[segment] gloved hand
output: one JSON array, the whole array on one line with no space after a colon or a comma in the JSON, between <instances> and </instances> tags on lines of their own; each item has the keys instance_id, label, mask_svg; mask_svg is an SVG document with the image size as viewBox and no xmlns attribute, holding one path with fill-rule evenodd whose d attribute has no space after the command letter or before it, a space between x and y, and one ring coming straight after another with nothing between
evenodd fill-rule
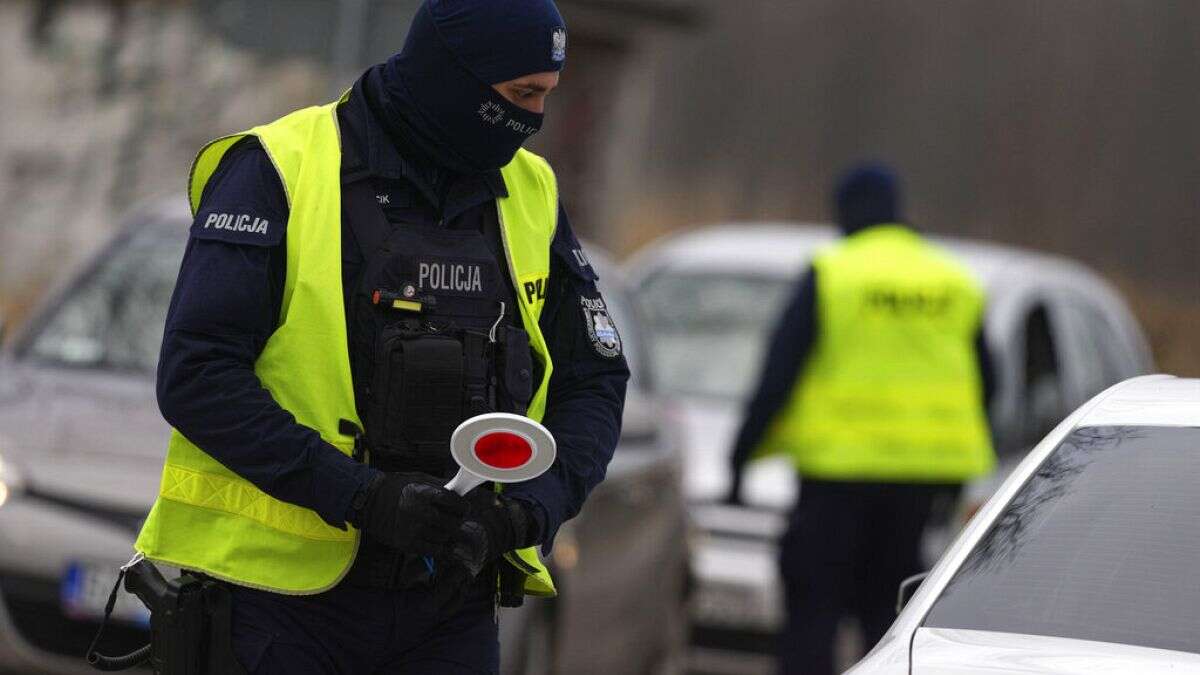
<instances>
[{"instance_id":1,"label":"gloved hand","mask_svg":"<svg viewBox=\"0 0 1200 675\"><path fill-rule=\"evenodd\" d=\"M429 610L443 615L453 613L463 601L472 583L484 568L507 552L533 544L534 520L521 502L503 497L493 492L490 486L483 486L468 494L470 509L456 532L446 554L438 559L429 600Z\"/></svg>"},{"instance_id":2,"label":"gloved hand","mask_svg":"<svg viewBox=\"0 0 1200 675\"><path fill-rule=\"evenodd\" d=\"M443 555L463 523L463 518L469 507L468 500L444 488L441 481L427 474L415 473L388 473L374 479L369 486L361 515L361 529L379 542L403 552L420 555Z\"/></svg>"},{"instance_id":3,"label":"gloved hand","mask_svg":"<svg viewBox=\"0 0 1200 675\"><path fill-rule=\"evenodd\" d=\"M523 503L499 495L488 486L482 486L467 495L471 506L454 536L446 559L462 565L474 577L489 563L507 552L526 545L532 528L532 519Z\"/></svg>"}]
</instances>

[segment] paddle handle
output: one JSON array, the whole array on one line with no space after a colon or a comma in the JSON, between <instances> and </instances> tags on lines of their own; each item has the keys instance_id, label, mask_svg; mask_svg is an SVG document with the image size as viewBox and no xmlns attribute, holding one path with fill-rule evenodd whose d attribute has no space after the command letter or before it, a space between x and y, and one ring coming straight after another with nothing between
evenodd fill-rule
<instances>
[{"instance_id":1,"label":"paddle handle","mask_svg":"<svg viewBox=\"0 0 1200 675\"><path fill-rule=\"evenodd\" d=\"M446 489L454 492L460 495L465 496L467 492L484 483L485 479L479 477L461 468L458 472L445 486Z\"/></svg>"}]
</instances>

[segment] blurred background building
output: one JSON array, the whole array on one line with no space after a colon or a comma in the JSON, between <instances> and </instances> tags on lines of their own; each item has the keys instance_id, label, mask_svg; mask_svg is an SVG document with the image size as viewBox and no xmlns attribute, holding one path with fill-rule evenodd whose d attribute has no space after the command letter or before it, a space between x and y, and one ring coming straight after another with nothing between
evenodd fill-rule
<instances>
[{"instance_id":1,"label":"blurred background building","mask_svg":"<svg viewBox=\"0 0 1200 675\"><path fill-rule=\"evenodd\" d=\"M717 221L761 219L828 220L826 197L834 173L860 157L894 163L907 179L911 220L934 232L992 239L1067 254L1100 268L1129 296L1149 333L1162 369L1200 375L1200 260L1200 52L1200 3L1085 0L987 2L973 0L559 0L572 32L568 70L535 146L556 164L576 229L617 251L626 252L665 232ZM336 96L367 65L400 47L417 0L8 0L0 7L0 163L0 312L18 319L41 293L113 232L122 215L141 202L181 195L189 161L203 141Z\"/></svg>"}]
</instances>

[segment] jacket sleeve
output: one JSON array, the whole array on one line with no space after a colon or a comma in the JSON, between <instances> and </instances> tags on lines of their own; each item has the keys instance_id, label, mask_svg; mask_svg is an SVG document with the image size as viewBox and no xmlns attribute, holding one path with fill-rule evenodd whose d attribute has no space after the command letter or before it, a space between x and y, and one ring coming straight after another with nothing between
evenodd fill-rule
<instances>
[{"instance_id":1,"label":"jacket sleeve","mask_svg":"<svg viewBox=\"0 0 1200 675\"><path fill-rule=\"evenodd\" d=\"M206 187L192 229L167 317L157 377L158 402L164 418L184 436L229 469L275 498L314 510L329 524L343 528L353 495L370 477L372 470L323 441L316 431L300 424L276 402L257 377L253 366L276 325L283 292L287 206L281 185L267 155L256 143L244 142L230 151ZM217 226L241 215L267 220L266 233L237 232Z\"/></svg>"},{"instance_id":2,"label":"jacket sleeve","mask_svg":"<svg viewBox=\"0 0 1200 675\"><path fill-rule=\"evenodd\" d=\"M810 268L801 280L795 293L784 312L769 343L758 386L746 408L744 420L736 439L731 458L733 474L733 490L739 490L742 469L757 447L776 413L785 405L803 365L815 341L816 331L816 271Z\"/></svg>"},{"instance_id":3,"label":"jacket sleeve","mask_svg":"<svg viewBox=\"0 0 1200 675\"><path fill-rule=\"evenodd\" d=\"M537 479L508 488L505 494L530 504L540 530L543 550L548 553L560 526L579 512L591 490L603 480L619 439L626 387L630 373L621 346L621 342L596 283L597 277L570 229L562 208L551 257L550 285L540 324L549 347L553 365L547 408L543 423L556 439L559 454L551 469Z\"/></svg>"}]
</instances>

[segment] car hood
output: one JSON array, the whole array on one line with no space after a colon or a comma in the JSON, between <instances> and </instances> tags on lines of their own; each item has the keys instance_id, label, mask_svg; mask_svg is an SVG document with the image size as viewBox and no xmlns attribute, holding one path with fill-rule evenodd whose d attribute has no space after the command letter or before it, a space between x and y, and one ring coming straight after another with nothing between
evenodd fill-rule
<instances>
[{"instance_id":1,"label":"car hood","mask_svg":"<svg viewBox=\"0 0 1200 675\"><path fill-rule=\"evenodd\" d=\"M685 494L689 500L701 503L719 501L729 492L731 476L729 465L732 448L742 420L741 402L691 398L674 401L681 419L685 466L684 476ZM744 498L748 505L775 510L786 510L794 502L796 494L795 474L787 461L780 458L753 461L745 470L743 488Z\"/></svg>"},{"instance_id":2,"label":"car hood","mask_svg":"<svg viewBox=\"0 0 1200 675\"><path fill-rule=\"evenodd\" d=\"M30 490L52 499L125 509L145 510L153 500L170 429L157 410L153 381L146 377L81 370L56 369L7 362L0 371L0 456L19 471Z\"/></svg>"},{"instance_id":3,"label":"car hood","mask_svg":"<svg viewBox=\"0 0 1200 675\"><path fill-rule=\"evenodd\" d=\"M1000 673L1052 675L1094 675L1136 673L1200 674L1200 655L1166 650L1083 640L968 630L919 628L913 642L912 675L996 675Z\"/></svg>"}]
</instances>

